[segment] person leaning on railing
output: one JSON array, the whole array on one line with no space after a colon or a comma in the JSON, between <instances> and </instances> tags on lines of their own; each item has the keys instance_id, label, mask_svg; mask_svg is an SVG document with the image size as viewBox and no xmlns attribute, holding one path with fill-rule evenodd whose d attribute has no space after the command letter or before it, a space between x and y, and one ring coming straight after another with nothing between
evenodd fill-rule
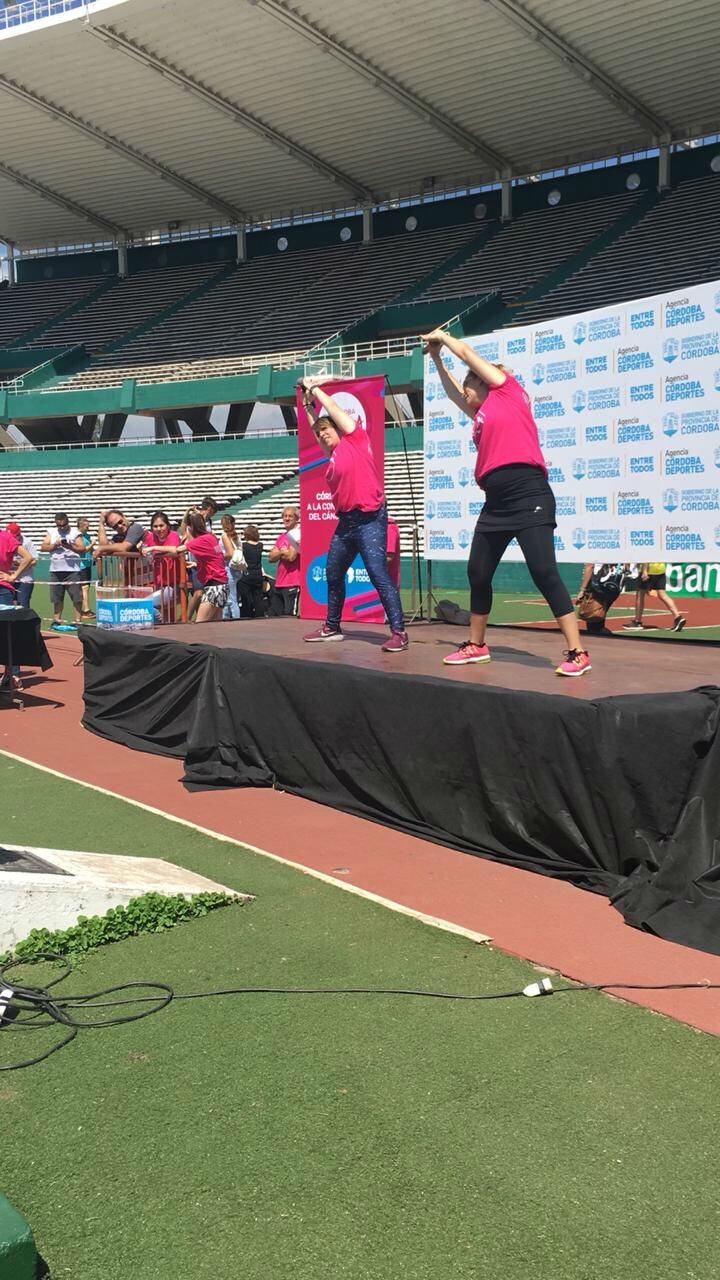
<instances>
[{"instance_id":1,"label":"person leaning on railing","mask_svg":"<svg viewBox=\"0 0 720 1280\"><path fill-rule=\"evenodd\" d=\"M169 620L174 622L176 605L179 597L181 576L178 552L182 546L179 534L171 528L169 517L165 512L158 510L151 515L150 530L145 536L143 544L143 554L151 561L155 588L152 598L154 611L154 620L156 624ZM172 555L162 554L163 550L170 548L175 549Z\"/></svg>"},{"instance_id":2,"label":"person leaning on railing","mask_svg":"<svg viewBox=\"0 0 720 1280\"><path fill-rule=\"evenodd\" d=\"M189 552L196 564L198 580L201 586L202 594L196 617L198 623L218 621L228 600L229 592L228 576L222 550L214 534L208 531L203 513L196 508L191 508L186 514L181 527L184 531L182 545L176 547L168 544L152 546L151 551L154 557L167 555L176 556Z\"/></svg>"},{"instance_id":3,"label":"person leaning on railing","mask_svg":"<svg viewBox=\"0 0 720 1280\"><path fill-rule=\"evenodd\" d=\"M94 556L98 561L104 557L117 556L123 558L123 577L125 588L150 585L150 568L139 556L139 551L146 534L146 529L140 521L130 521L120 510L110 508L100 512L97 538L93 551Z\"/></svg>"}]
</instances>

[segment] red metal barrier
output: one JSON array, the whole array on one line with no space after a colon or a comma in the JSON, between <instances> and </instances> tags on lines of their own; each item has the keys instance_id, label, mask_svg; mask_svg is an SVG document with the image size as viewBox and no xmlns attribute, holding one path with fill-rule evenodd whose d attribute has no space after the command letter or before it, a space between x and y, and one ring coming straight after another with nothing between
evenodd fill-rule
<instances>
[{"instance_id":1,"label":"red metal barrier","mask_svg":"<svg viewBox=\"0 0 720 1280\"><path fill-rule=\"evenodd\" d=\"M97 592L100 598L141 598L154 597L155 611L159 612L162 625L187 621L188 603L188 578L184 549L179 554L151 556L136 552L122 553L99 557L97 563L98 569Z\"/></svg>"}]
</instances>

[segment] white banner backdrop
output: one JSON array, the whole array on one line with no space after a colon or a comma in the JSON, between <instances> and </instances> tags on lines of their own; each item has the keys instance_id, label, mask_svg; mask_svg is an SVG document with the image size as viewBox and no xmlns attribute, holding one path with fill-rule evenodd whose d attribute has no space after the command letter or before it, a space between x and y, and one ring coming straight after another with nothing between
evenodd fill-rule
<instances>
[{"instance_id":1,"label":"white banner backdrop","mask_svg":"<svg viewBox=\"0 0 720 1280\"><path fill-rule=\"evenodd\" d=\"M485 358L508 365L529 393L557 505L556 551L559 561L717 560L720 546L720 280L686 290L565 317L554 322L505 329L466 340ZM425 366L425 547L428 560L459 560L467 554L484 495L475 483L471 421L447 399L431 360ZM465 372L462 363L445 350L443 360L460 382ZM516 543L511 544L506 558L522 558Z\"/></svg>"}]
</instances>

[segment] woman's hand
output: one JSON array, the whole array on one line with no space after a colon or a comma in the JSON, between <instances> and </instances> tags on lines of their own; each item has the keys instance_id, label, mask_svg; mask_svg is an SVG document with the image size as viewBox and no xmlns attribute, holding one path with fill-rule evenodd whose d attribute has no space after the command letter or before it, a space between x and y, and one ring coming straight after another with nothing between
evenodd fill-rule
<instances>
[{"instance_id":1,"label":"woman's hand","mask_svg":"<svg viewBox=\"0 0 720 1280\"><path fill-rule=\"evenodd\" d=\"M447 335L442 329L435 329L429 333L421 336L421 340L424 344L423 349L424 354L428 354L433 356L437 356L445 343Z\"/></svg>"}]
</instances>

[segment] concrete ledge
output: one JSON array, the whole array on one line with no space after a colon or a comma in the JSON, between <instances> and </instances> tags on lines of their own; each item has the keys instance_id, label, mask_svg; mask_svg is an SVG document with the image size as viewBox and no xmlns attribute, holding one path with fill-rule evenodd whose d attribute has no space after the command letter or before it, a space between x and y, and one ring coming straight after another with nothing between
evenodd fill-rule
<instances>
[{"instance_id":1,"label":"concrete ledge","mask_svg":"<svg viewBox=\"0 0 720 1280\"><path fill-rule=\"evenodd\" d=\"M23 1217L1 1193L0 1196L0 1275L8 1280L35 1280L38 1262L37 1252L31 1228Z\"/></svg>"},{"instance_id":2,"label":"concrete ledge","mask_svg":"<svg viewBox=\"0 0 720 1280\"><path fill-rule=\"evenodd\" d=\"M79 916L104 915L109 908L126 905L130 900L152 891L168 896L182 894L187 897L203 892L222 892L248 901L248 896L162 859L16 846L2 843L3 853L25 859L25 868L21 870L0 869L0 954L11 949L34 928L65 929L75 924ZM43 865L35 871L30 870L34 859ZM0 1269L0 1280L6 1279Z\"/></svg>"}]
</instances>

